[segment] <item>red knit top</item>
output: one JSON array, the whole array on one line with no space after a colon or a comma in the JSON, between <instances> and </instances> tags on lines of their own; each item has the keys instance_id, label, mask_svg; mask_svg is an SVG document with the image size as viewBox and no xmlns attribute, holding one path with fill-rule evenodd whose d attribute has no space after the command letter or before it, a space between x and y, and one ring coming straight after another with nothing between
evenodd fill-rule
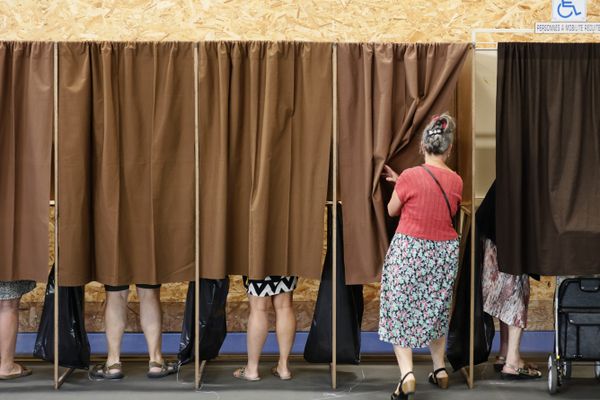
<instances>
[{"instance_id":1,"label":"red knit top","mask_svg":"<svg viewBox=\"0 0 600 400\"><path fill-rule=\"evenodd\" d=\"M401 173L396 182L395 190L401 202L400 221L396 232L409 236L436 241L451 240L458 236L452 225L447 206L442 193L439 187L425 169L419 166L407 169ZM463 183L461 177L455 172L427 164L427 168L434 174L444 189L449 200L453 216L458 210L462 196Z\"/></svg>"}]
</instances>

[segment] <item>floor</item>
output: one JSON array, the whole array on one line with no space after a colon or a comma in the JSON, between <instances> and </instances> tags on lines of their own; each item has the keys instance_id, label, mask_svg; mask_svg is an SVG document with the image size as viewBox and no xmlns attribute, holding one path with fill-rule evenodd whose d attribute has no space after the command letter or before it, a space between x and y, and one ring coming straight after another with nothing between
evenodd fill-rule
<instances>
[{"instance_id":1,"label":"floor","mask_svg":"<svg viewBox=\"0 0 600 400\"><path fill-rule=\"evenodd\" d=\"M356 366L338 366L338 390L331 390L328 367L297 362L293 364L294 380L285 382L269 375L269 364L265 362L261 370L263 379L258 382L245 382L233 379L230 374L238 364L229 362L216 362L207 365L200 392L193 392L193 366L185 366L178 376L172 376L159 381L152 381L145 378L145 362L129 362L124 364L126 378L117 382L93 382L88 380L86 371L76 371L58 392L51 389L52 367L46 364L32 362L28 364L35 371L32 376L18 381L0 382L0 399L45 399L101 399L105 400L136 399L152 400L205 399L223 400L232 399L256 400L277 399L293 400L298 399L324 400L337 399L388 399L397 379L398 372L394 364L369 362ZM425 382L430 366L424 360L415 363L415 373L418 381L416 399L435 399L454 400L483 399L487 400L502 399L518 400L525 399L549 399L546 375L543 379L533 382L510 383L500 380L490 365L479 366L476 371L476 388L468 391L460 373L451 374L451 388L445 393ZM600 399L600 382L594 379L592 366L573 366L573 378L555 397L569 399Z\"/></svg>"}]
</instances>

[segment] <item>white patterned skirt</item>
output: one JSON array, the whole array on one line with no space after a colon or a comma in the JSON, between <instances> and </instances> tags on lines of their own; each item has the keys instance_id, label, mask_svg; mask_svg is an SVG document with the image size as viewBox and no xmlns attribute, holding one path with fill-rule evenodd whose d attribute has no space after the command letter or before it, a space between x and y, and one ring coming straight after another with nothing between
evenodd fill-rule
<instances>
[{"instance_id":1,"label":"white patterned skirt","mask_svg":"<svg viewBox=\"0 0 600 400\"><path fill-rule=\"evenodd\" d=\"M246 276L243 277L243 282L248 294L253 296L262 297L267 297L279 294L293 291L297 287L298 276L268 276L262 280L254 280L250 279Z\"/></svg>"},{"instance_id":2,"label":"white patterned skirt","mask_svg":"<svg viewBox=\"0 0 600 400\"><path fill-rule=\"evenodd\" d=\"M484 307L484 311L488 314L497 318L508 325L519 327L524 329L527 325L527 321L530 292L529 275L513 275L499 271L496 245L490 240L486 238L485 247L482 280L482 287Z\"/></svg>"}]
</instances>

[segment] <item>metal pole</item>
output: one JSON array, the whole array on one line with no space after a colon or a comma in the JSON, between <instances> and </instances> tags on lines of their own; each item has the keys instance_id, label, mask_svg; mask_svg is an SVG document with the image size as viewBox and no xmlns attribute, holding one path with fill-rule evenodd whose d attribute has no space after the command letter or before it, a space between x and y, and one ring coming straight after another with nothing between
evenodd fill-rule
<instances>
[{"instance_id":1,"label":"metal pole","mask_svg":"<svg viewBox=\"0 0 600 400\"><path fill-rule=\"evenodd\" d=\"M332 62L332 75L333 79L332 108L333 121L332 126L332 141L333 145L332 152L333 163L332 182L333 187L332 196L333 201L332 216L332 240L330 244L332 253L332 353L331 374L332 388L337 389L337 202L338 152L338 137L337 114L337 45L333 43Z\"/></svg>"}]
</instances>

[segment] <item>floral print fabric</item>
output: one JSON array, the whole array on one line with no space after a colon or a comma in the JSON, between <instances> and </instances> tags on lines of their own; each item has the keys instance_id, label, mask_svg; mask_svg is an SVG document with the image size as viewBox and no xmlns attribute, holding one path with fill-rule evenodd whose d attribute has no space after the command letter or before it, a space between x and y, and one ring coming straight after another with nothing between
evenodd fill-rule
<instances>
[{"instance_id":1,"label":"floral print fabric","mask_svg":"<svg viewBox=\"0 0 600 400\"><path fill-rule=\"evenodd\" d=\"M432 341L447 334L453 288L458 266L459 240L437 241L417 238L396 233L390 245L383 267L381 287L379 333L380 340L404 347L416 348L428 345Z\"/></svg>"},{"instance_id":2,"label":"floral print fabric","mask_svg":"<svg viewBox=\"0 0 600 400\"><path fill-rule=\"evenodd\" d=\"M527 315L530 292L529 275L513 275L505 273L499 271L496 245L490 240L486 238L484 249L484 261L482 279L482 286L484 306L484 311L490 315L509 325L518 327L525 328L527 324Z\"/></svg>"}]
</instances>

